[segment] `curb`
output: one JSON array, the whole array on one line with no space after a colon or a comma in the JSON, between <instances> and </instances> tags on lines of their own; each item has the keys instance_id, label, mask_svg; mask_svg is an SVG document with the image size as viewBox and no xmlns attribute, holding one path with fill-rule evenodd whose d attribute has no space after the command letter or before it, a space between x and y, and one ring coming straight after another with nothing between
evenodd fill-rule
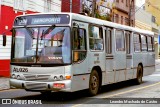
<instances>
[{"instance_id":1,"label":"curb","mask_svg":"<svg viewBox=\"0 0 160 107\"><path fill-rule=\"evenodd\" d=\"M6 89L0 89L0 92L7 90L10 90L10 88Z\"/></svg>"}]
</instances>

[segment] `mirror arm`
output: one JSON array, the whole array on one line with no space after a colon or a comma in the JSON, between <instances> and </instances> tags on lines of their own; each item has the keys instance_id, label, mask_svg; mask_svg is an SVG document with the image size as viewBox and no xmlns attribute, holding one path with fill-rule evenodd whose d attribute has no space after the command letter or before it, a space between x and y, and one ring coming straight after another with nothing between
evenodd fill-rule
<instances>
[{"instance_id":1,"label":"mirror arm","mask_svg":"<svg viewBox=\"0 0 160 107\"><path fill-rule=\"evenodd\" d=\"M6 35L7 34L3 33L3 46L6 46Z\"/></svg>"}]
</instances>

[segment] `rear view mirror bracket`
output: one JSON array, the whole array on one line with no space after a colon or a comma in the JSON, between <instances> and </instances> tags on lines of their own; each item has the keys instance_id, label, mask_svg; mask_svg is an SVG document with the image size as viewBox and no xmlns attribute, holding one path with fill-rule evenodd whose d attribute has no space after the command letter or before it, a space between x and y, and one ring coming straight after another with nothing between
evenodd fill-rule
<instances>
[{"instance_id":1,"label":"rear view mirror bracket","mask_svg":"<svg viewBox=\"0 0 160 107\"><path fill-rule=\"evenodd\" d=\"M3 37L3 46L6 46L6 40L7 42L6 38L7 40L6 35L4 32Z\"/></svg>"}]
</instances>

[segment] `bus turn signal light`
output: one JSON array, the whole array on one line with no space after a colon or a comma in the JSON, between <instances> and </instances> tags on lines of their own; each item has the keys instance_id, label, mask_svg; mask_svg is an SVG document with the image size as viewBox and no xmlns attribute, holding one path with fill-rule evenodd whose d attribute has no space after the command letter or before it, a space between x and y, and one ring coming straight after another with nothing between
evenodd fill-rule
<instances>
[{"instance_id":1,"label":"bus turn signal light","mask_svg":"<svg viewBox=\"0 0 160 107\"><path fill-rule=\"evenodd\" d=\"M66 79L69 80L71 79L71 76L65 76Z\"/></svg>"},{"instance_id":2,"label":"bus turn signal light","mask_svg":"<svg viewBox=\"0 0 160 107\"><path fill-rule=\"evenodd\" d=\"M54 83L53 86L53 88L59 88L60 89L65 88L65 84L63 83Z\"/></svg>"}]
</instances>

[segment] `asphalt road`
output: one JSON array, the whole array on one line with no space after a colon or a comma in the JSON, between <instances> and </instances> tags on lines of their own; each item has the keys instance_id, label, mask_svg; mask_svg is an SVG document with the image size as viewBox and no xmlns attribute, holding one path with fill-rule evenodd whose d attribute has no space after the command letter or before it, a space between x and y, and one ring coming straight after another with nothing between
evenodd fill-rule
<instances>
[{"instance_id":1,"label":"asphalt road","mask_svg":"<svg viewBox=\"0 0 160 107\"><path fill-rule=\"evenodd\" d=\"M11 98L17 101L19 100L22 104L22 101L33 101L44 104L42 105L32 105L35 106L50 106L68 107L72 106L73 107L92 106L98 106L103 107L101 106L114 107L137 107L144 106L144 104L120 104L112 104L113 102L118 100L119 102L119 99L125 98L125 100L132 100L134 98L159 98L160 101L160 70L157 71L153 74L145 77L143 77L143 83L140 85L135 85L133 81L128 81L114 84L105 86L102 87L101 92L97 95L93 97L88 96L87 92L86 90L72 93L64 93L60 92L56 93L52 93L51 95L42 95L38 92L27 92L24 90L19 89L15 89L7 90L0 92L0 98L6 99ZM145 104L145 107L151 107L149 106L159 107L160 105L158 104ZM22 105L17 105L15 101L15 104L13 105L0 105L1 106L10 106L15 107L20 106ZM24 106L22 107L27 106L31 107L31 105L23 105ZM112 98L113 98L115 99L111 99Z\"/></svg>"}]
</instances>

